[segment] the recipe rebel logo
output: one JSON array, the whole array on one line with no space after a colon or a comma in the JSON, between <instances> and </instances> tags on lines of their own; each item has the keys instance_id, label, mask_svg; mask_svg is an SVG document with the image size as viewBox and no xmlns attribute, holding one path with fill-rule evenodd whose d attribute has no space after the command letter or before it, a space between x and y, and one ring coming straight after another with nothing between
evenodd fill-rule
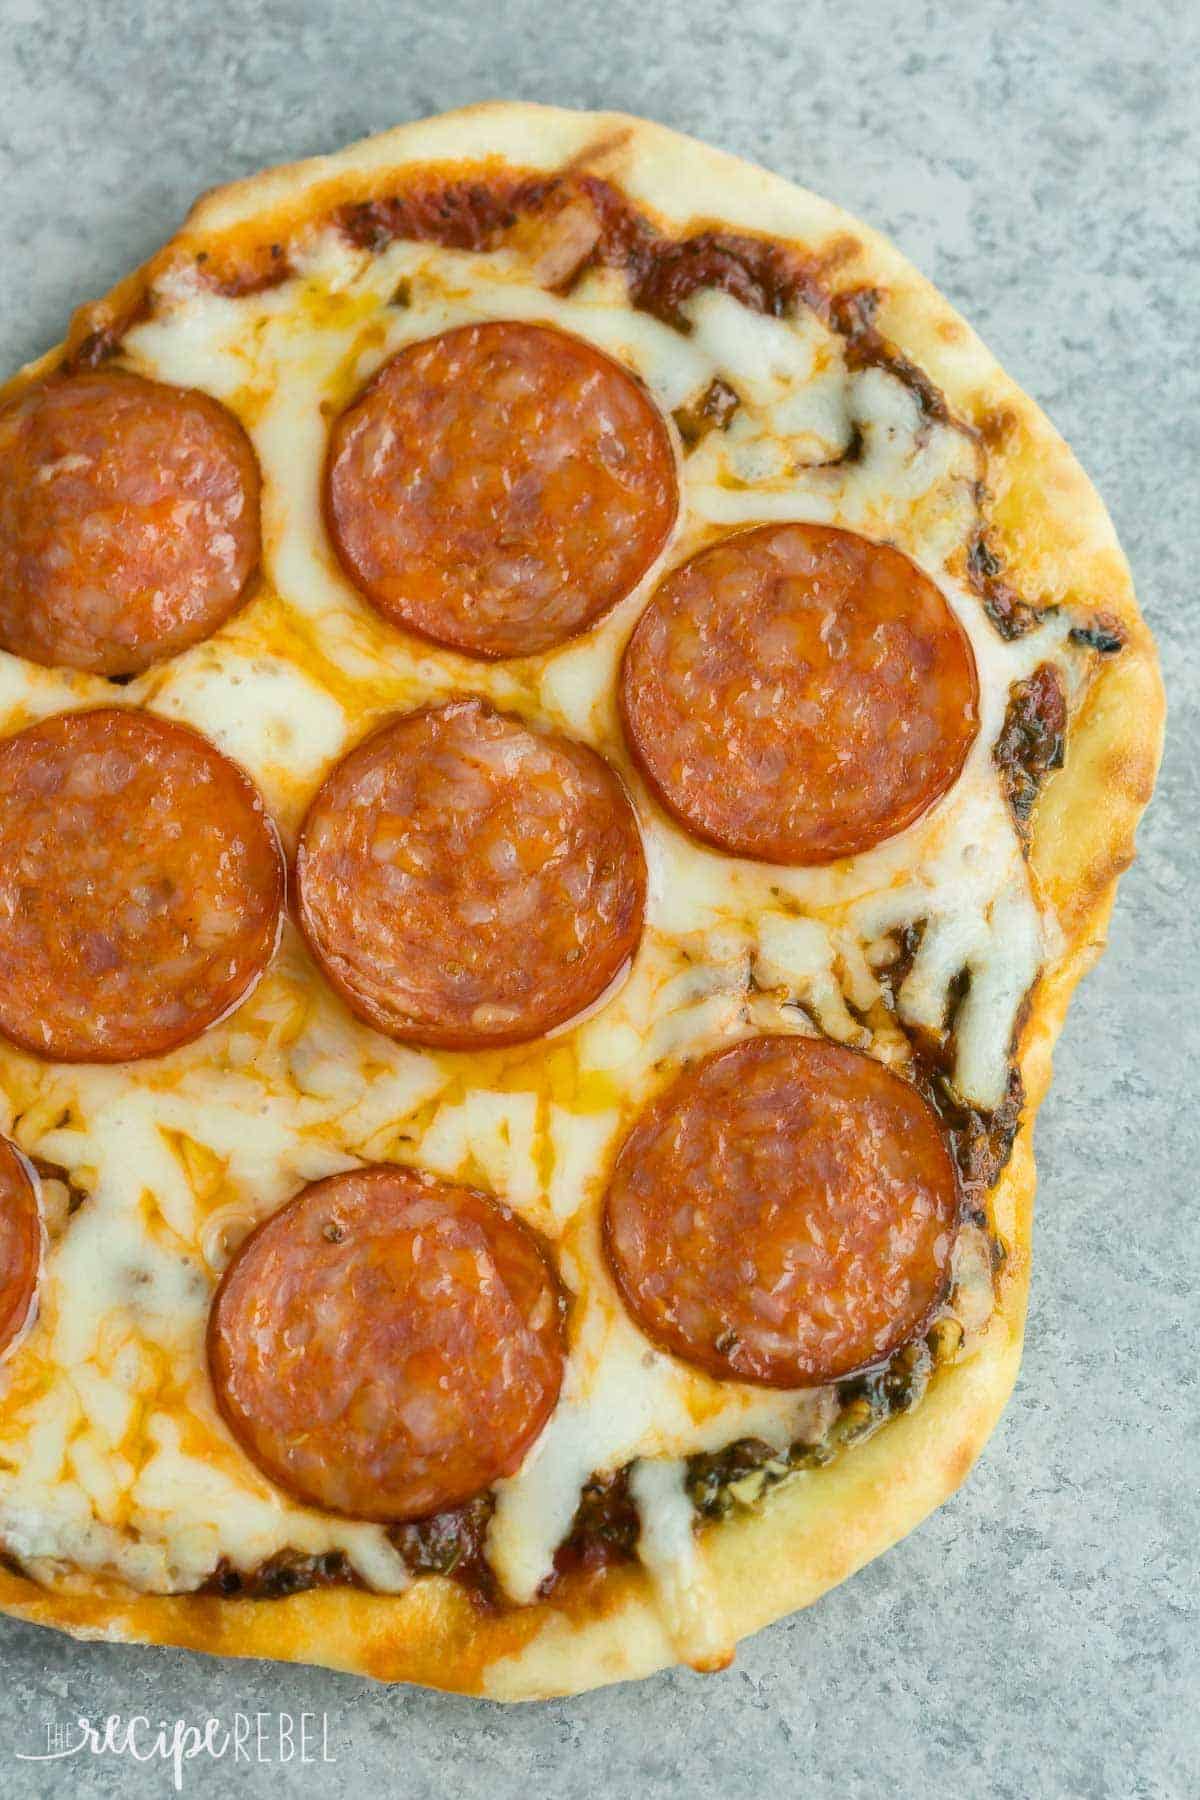
<instances>
[{"instance_id":1,"label":"the recipe rebel logo","mask_svg":"<svg viewBox=\"0 0 1200 1800\"><path fill-rule=\"evenodd\" d=\"M95 1722L84 1716L68 1722L49 1720L44 1725L45 1749L14 1752L17 1761L47 1763L89 1756L106 1757L142 1764L159 1763L169 1770L175 1792L183 1791L185 1766L200 1759L216 1762L274 1764L331 1764L337 1762L327 1713L236 1712L227 1720L209 1716L197 1725L186 1720L152 1720L145 1715L112 1714Z\"/></svg>"}]
</instances>

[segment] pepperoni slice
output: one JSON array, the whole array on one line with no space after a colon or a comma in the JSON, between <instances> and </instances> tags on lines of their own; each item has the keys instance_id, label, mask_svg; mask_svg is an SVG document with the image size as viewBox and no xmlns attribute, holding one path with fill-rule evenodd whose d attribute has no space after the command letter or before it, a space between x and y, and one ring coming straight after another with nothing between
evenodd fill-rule
<instances>
[{"instance_id":1,"label":"pepperoni slice","mask_svg":"<svg viewBox=\"0 0 1200 1800\"><path fill-rule=\"evenodd\" d=\"M216 1397L232 1431L254 1462L286 1490L323 1509L374 1520L409 1520L456 1506L517 1469L557 1404L564 1358L563 1299L534 1234L505 1207L480 1194L395 1166L376 1166L314 1182L248 1237L221 1281L210 1316L207 1351Z\"/></svg>"},{"instance_id":2,"label":"pepperoni slice","mask_svg":"<svg viewBox=\"0 0 1200 1800\"><path fill-rule=\"evenodd\" d=\"M36 1292L41 1254L41 1228L36 1189L22 1157L7 1139L0 1137L0 1355L7 1349L28 1321Z\"/></svg>"},{"instance_id":3,"label":"pepperoni slice","mask_svg":"<svg viewBox=\"0 0 1200 1800\"><path fill-rule=\"evenodd\" d=\"M261 974L277 942L283 884L282 860L274 831L252 782L207 741L189 728L141 712L112 708L48 718L0 744L0 1033L35 1054L63 1061L112 1062L149 1057L194 1038L243 999Z\"/></svg>"},{"instance_id":4,"label":"pepperoni slice","mask_svg":"<svg viewBox=\"0 0 1200 1800\"><path fill-rule=\"evenodd\" d=\"M666 543L679 505L675 461L666 422L636 378L591 345L557 330L516 321L466 326L411 345L387 362L333 427L327 471L326 512L331 535L351 581L394 623L445 646L482 658L517 657L544 651L585 629L634 588Z\"/></svg>"},{"instance_id":5,"label":"pepperoni slice","mask_svg":"<svg viewBox=\"0 0 1200 1800\"><path fill-rule=\"evenodd\" d=\"M716 1052L686 1071L642 1116L619 1153L606 1201L605 1236L610 1263L629 1311L654 1343L717 1377L780 1387L820 1386L882 1360L923 1331L945 1293L960 1207L955 1169L934 1113L913 1087L864 1054L806 1037L764 1035Z\"/></svg>"},{"instance_id":6,"label":"pepperoni slice","mask_svg":"<svg viewBox=\"0 0 1200 1800\"><path fill-rule=\"evenodd\" d=\"M627 648L619 691L628 742L656 796L693 834L730 853L776 863L810 866L859 853L909 826L956 781L978 729L978 687L971 643L936 586L899 551L842 530L791 524L755 528L705 550L668 575L642 616Z\"/></svg>"},{"instance_id":7,"label":"pepperoni slice","mask_svg":"<svg viewBox=\"0 0 1200 1800\"><path fill-rule=\"evenodd\" d=\"M330 980L360 1017L392 1037L433 1047L474 1048L527 1041L578 1015L604 992L630 961L641 934L647 874L635 815L619 778L595 751L565 738L542 734L472 698L406 715L368 739L335 768L314 799L302 830L296 863L300 921L314 954Z\"/></svg>"},{"instance_id":8,"label":"pepperoni slice","mask_svg":"<svg viewBox=\"0 0 1200 1800\"><path fill-rule=\"evenodd\" d=\"M0 413L0 647L30 660L114 676L134 674L208 636L235 611L260 558L259 470L249 439L235 416L211 397L113 369L53 378L32 388Z\"/></svg>"}]
</instances>

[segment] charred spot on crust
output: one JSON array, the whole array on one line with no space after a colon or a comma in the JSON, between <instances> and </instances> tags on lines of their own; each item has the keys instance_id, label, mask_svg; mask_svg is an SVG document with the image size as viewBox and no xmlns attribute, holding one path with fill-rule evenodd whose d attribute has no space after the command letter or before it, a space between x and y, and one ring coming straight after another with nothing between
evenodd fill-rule
<instances>
[{"instance_id":1,"label":"charred spot on crust","mask_svg":"<svg viewBox=\"0 0 1200 1800\"><path fill-rule=\"evenodd\" d=\"M339 1550L312 1555L288 1547L276 1553L251 1570L241 1572L224 1557L198 1591L224 1598L281 1599L319 1587L364 1585L345 1554Z\"/></svg>"},{"instance_id":2,"label":"charred spot on crust","mask_svg":"<svg viewBox=\"0 0 1200 1800\"><path fill-rule=\"evenodd\" d=\"M1062 766L1067 719L1066 695L1062 677L1053 664L1043 663L1026 678L1011 685L1003 727L993 749L993 759L1000 776L1001 785L1023 843L1028 844L1029 822L1035 802L1048 775Z\"/></svg>"},{"instance_id":3,"label":"charred spot on crust","mask_svg":"<svg viewBox=\"0 0 1200 1800\"><path fill-rule=\"evenodd\" d=\"M455 1579L482 1607L498 1603L496 1584L482 1552L494 1502L488 1493L456 1509L419 1521L391 1526L387 1536L413 1575L438 1574ZM365 1585L344 1552L334 1551L313 1555L289 1548L281 1550L251 1570L239 1570L224 1557L199 1591L226 1598L277 1599L321 1587Z\"/></svg>"},{"instance_id":4,"label":"charred spot on crust","mask_svg":"<svg viewBox=\"0 0 1200 1800\"><path fill-rule=\"evenodd\" d=\"M1089 648L1104 656L1115 655L1123 649L1127 640L1124 626L1113 615L1101 612L1093 616L1086 624L1072 627L1068 635L1072 643Z\"/></svg>"}]
</instances>

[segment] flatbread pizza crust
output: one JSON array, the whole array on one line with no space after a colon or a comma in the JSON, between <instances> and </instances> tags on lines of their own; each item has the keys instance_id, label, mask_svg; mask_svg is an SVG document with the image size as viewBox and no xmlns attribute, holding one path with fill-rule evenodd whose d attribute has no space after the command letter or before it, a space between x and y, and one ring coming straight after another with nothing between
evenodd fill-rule
<instances>
[{"instance_id":1,"label":"flatbread pizza crust","mask_svg":"<svg viewBox=\"0 0 1200 1800\"><path fill-rule=\"evenodd\" d=\"M768 1496L759 1508L702 1528L716 1599L728 1622L729 1645L714 1644L712 1665L726 1661L735 1640L815 1600L915 1527L962 1482L1000 1416L1017 1376L1027 1300L1035 1171L1031 1143L1033 1118L1050 1081L1052 1051L1075 983L1100 954L1118 879L1133 857L1135 827L1152 791L1162 739L1164 702L1153 642L1137 608L1131 577L1104 506L1061 437L940 294L886 240L830 203L766 172L657 125L619 114L588 114L522 104L486 104L399 128L330 156L271 171L205 195L176 236L143 268L75 317L67 340L0 389L3 400L59 366L65 355L133 317L150 282L202 253L254 261L300 226L346 202L386 196L420 169L458 164L539 172L571 165L606 178L675 231L730 227L791 243L820 265L829 292L879 291L873 324L890 346L925 373L987 445L992 546L1012 587L1034 606L1071 605L1118 620L1127 641L1120 655L1103 659L1071 727L1064 769L1052 777L1034 815L1029 863L1063 930L1060 952L1041 975L1026 1012L1017 1051L1027 1099L1013 1155L991 1197L995 1227L1010 1252L998 1284L998 1304L978 1353L940 1372L920 1407L893 1419L866 1442ZM608 1568L601 1579L562 1581L549 1598L521 1608L481 1611L454 1582L431 1576L397 1597L353 1588L319 1588L281 1600L153 1595L83 1575L53 1592L0 1567L0 1609L83 1638L168 1644L219 1654L313 1662L385 1680L402 1680L506 1700L533 1699L641 1676L677 1661L643 1568L633 1563Z\"/></svg>"}]
</instances>

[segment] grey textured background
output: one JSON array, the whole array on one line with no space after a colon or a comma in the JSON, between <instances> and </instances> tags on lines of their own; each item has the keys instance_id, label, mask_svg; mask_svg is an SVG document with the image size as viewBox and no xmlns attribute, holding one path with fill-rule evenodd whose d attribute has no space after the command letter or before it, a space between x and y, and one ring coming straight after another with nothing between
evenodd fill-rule
<instances>
[{"instance_id":1,"label":"grey textured background","mask_svg":"<svg viewBox=\"0 0 1200 1800\"><path fill-rule=\"evenodd\" d=\"M1114 920L1110 955L1081 992L1058 1056L1057 1085L1037 1127L1041 1182L1032 1318L1023 1377L1007 1416L969 1485L914 1537L810 1612L760 1635L719 1678L678 1674L537 1709L509 1710L308 1671L78 1645L29 1627L0 1626L0 1794L17 1795L169 1793L165 1770L102 1759L38 1766L13 1755L45 1748L46 1721L138 1711L169 1720L257 1710L328 1712L335 1767L189 1765L186 1793L439 1796L683 1796L770 1791L851 1800L928 1795L1156 1800L1200 1793L1198 1643L1196 1095L1197 667L1197 135L1200 31L1195 7L1091 0L960 0L958 5L631 0L511 0L507 7L372 0L298 4L0 0L0 367L28 358L56 340L74 302L101 291L167 235L199 188L478 97L519 97L639 111L768 164L886 229L959 306L1073 442L1111 507L1161 643L1174 714L1166 767Z\"/></svg>"}]
</instances>

